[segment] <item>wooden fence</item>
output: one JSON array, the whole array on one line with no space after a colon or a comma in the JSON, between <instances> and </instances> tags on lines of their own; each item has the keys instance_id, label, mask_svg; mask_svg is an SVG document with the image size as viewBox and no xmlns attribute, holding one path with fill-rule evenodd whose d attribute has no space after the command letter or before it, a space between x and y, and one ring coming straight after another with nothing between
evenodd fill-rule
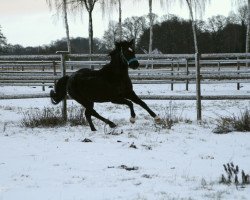
<instances>
[{"instance_id":1,"label":"wooden fence","mask_svg":"<svg viewBox=\"0 0 250 200\"><path fill-rule=\"evenodd\" d=\"M189 88L189 83L196 83L196 95L187 95L183 96L177 95L141 95L140 97L144 99L177 100L196 100L197 114L197 120L201 120L201 100L248 99L250 99L250 95L231 95L209 96L201 95L200 87L201 83L219 83L224 82L236 83L238 91L240 88L240 83L250 81L250 70L248 66L250 54L235 53L233 54L179 54L141 55L136 55L139 59L140 64L145 66L143 70L137 70L129 71L133 84L171 84L171 91L174 87L174 84L181 83L185 83L187 91ZM43 87L53 85L57 79L78 69L84 67L100 68L104 64L108 62L108 55L100 54L95 54L91 55L85 54L67 54L67 52L58 52L58 55L20 55L0 56L0 85L40 85ZM5 95L0 97L0 99L37 98L49 97L49 94L40 93L42 94ZM62 111L64 118L67 118L66 106L68 106L64 98ZM91 56L92 61L88 61Z\"/></svg>"}]
</instances>

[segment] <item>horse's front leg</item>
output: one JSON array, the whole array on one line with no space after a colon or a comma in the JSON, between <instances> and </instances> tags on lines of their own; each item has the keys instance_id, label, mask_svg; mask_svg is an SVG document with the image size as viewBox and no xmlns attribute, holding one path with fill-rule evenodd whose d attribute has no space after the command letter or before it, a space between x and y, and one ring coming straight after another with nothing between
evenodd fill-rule
<instances>
[{"instance_id":1,"label":"horse's front leg","mask_svg":"<svg viewBox=\"0 0 250 200\"><path fill-rule=\"evenodd\" d=\"M154 118L157 123L161 120L160 119L159 116L154 113L147 105L144 101L143 101L136 95L134 91L132 91L128 96L127 98L131 100L133 102L139 105L143 108Z\"/></svg>"},{"instance_id":2,"label":"horse's front leg","mask_svg":"<svg viewBox=\"0 0 250 200\"><path fill-rule=\"evenodd\" d=\"M110 102L117 104L123 104L127 105L130 109L130 116L131 114L130 121L131 123L135 123L135 117L136 115L134 111L133 103L130 101L126 99L122 98L118 98L118 99L113 100Z\"/></svg>"}]
</instances>

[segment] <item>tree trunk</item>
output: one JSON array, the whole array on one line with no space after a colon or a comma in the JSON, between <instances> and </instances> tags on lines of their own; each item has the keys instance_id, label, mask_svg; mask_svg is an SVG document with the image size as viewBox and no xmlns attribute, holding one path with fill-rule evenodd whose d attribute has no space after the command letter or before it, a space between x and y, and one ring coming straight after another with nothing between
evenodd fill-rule
<instances>
[{"instance_id":1,"label":"tree trunk","mask_svg":"<svg viewBox=\"0 0 250 200\"><path fill-rule=\"evenodd\" d=\"M89 54L92 54L93 52L93 31L92 16L92 11L93 10L89 11Z\"/></svg>"},{"instance_id":2,"label":"tree trunk","mask_svg":"<svg viewBox=\"0 0 250 200\"><path fill-rule=\"evenodd\" d=\"M153 23L152 8L152 0L149 0L149 13L150 25L150 29L149 44L149 49L148 53L151 54L152 50L153 36Z\"/></svg>"},{"instance_id":3,"label":"tree trunk","mask_svg":"<svg viewBox=\"0 0 250 200\"><path fill-rule=\"evenodd\" d=\"M240 52L245 52L246 48L246 29L247 31L246 25L244 20L242 18L241 23L241 42L242 40Z\"/></svg>"},{"instance_id":4,"label":"tree trunk","mask_svg":"<svg viewBox=\"0 0 250 200\"><path fill-rule=\"evenodd\" d=\"M122 38L122 13L121 4L121 0L118 0L119 6L119 21L118 26L119 24L119 31L118 29L119 33L118 32L119 35L119 39L121 42Z\"/></svg>"},{"instance_id":5,"label":"tree trunk","mask_svg":"<svg viewBox=\"0 0 250 200\"><path fill-rule=\"evenodd\" d=\"M192 24L192 29L193 33L194 43L195 53L196 53L200 52L198 50L198 45L196 31L196 23L194 19L193 14L192 6L190 1L186 0L189 10Z\"/></svg>"},{"instance_id":6,"label":"tree trunk","mask_svg":"<svg viewBox=\"0 0 250 200\"><path fill-rule=\"evenodd\" d=\"M71 53L71 45L69 33L69 28L67 16L67 4L66 0L63 0L63 8L64 20L66 32L67 44L67 48L69 53Z\"/></svg>"},{"instance_id":7,"label":"tree trunk","mask_svg":"<svg viewBox=\"0 0 250 200\"><path fill-rule=\"evenodd\" d=\"M246 39L246 53L250 52L249 51L249 47L250 35L250 0L248 0L248 9L247 24Z\"/></svg>"}]
</instances>

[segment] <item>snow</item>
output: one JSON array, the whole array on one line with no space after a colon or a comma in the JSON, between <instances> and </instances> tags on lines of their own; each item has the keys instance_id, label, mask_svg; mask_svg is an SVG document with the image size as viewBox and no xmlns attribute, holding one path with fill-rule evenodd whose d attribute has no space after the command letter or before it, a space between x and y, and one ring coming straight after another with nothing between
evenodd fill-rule
<instances>
[{"instance_id":1,"label":"snow","mask_svg":"<svg viewBox=\"0 0 250 200\"><path fill-rule=\"evenodd\" d=\"M152 118L139 106L135 105L135 111L137 115L135 124L129 123L129 110L126 106L107 103L94 105L97 112L118 124L118 128L112 130L97 119L93 119L98 132L91 132L89 126L80 126L72 127L68 125L55 128L27 128L20 126L20 121L27 110L36 109L41 110L45 107L54 107L46 97L45 99L5 100L0 100L0 200L14 200L18 199L33 200L97 200L104 199L121 200L196 199L249 199L250 187L238 188L234 185L225 185L218 183L223 172L223 164L230 162L239 165L240 170L244 169L246 173L250 173L249 163L250 153L250 134L246 132L242 133L236 132L220 135L212 133L218 118L222 116L237 115L249 106L249 101L230 100L216 101L202 101L202 111L203 123L197 124L196 120L195 101L145 101L149 106L162 117L168 114L170 107L174 111L174 115L191 121L191 123L180 122L176 124L169 130L155 124ZM170 91L170 85L133 85L137 94L194 94L195 86L190 84L190 91L185 91L184 85L174 85L174 91ZM243 83L240 91L236 91L236 84L218 84L216 85L202 85L202 93L207 95L212 94L248 94L250 85ZM41 87L5 87L0 87L0 95L6 94L31 93L41 93ZM68 106L79 105L75 102L70 100ZM86 138L93 142L81 142ZM132 143L137 148L131 148ZM47 87L45 92L50 91Z\"/></svg>"}]
</instances>

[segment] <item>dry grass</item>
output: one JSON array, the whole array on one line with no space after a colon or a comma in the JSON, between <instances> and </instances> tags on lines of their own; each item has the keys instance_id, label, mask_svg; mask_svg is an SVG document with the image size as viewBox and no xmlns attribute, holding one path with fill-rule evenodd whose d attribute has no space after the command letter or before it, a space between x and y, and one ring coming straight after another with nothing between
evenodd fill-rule
<instances>
[{"instance_id":1,"label":"dry grass","mask_svg":"<svg viewBox=\"0 0 250 200\"><path fill-rule=\"evenodd\" d=\"M192 123L192 121L187 119L185 119L180 115L182 114L177 115L178 111L178 110L177 106L170 101L168 106L166 106L164 110L164 114L162 118L157 124L157 126L162 128L165 129L170 129L176 124L180 122L188 123Z\"/></svg>"},{"instance_id":2,"label":"dry grass","mask_svg":"<svg viewBox=\"0 0 250 200\"><path fill-rule=\"evenodd\" d=\"M33 110L23 113L23 117L21 121L21 125L25 127L33 128L38 127L53 127L62 126L68 124L70 124L70 126L87 125L87 123L84 117L84 109L80 109L76 107L72 107L68 109L68 121L66 122L62 117L61 110L58 108L45 108L42 110Z\"/></svg>"},{"instance_id":3,"label":"dry grass","mask_svg":"<svg viewBox=\"0 0 250 200\"><path fill-rule=\"evenodd\" d=\"M212 131L215 133L221 134L230 132L235 131L245 132L250 131L250 112L247 108L244 112L242 112L240 116L236 116L234 115L230 117L222 117L218 120L216 128Z\"/></svg>"}]
</instances>

